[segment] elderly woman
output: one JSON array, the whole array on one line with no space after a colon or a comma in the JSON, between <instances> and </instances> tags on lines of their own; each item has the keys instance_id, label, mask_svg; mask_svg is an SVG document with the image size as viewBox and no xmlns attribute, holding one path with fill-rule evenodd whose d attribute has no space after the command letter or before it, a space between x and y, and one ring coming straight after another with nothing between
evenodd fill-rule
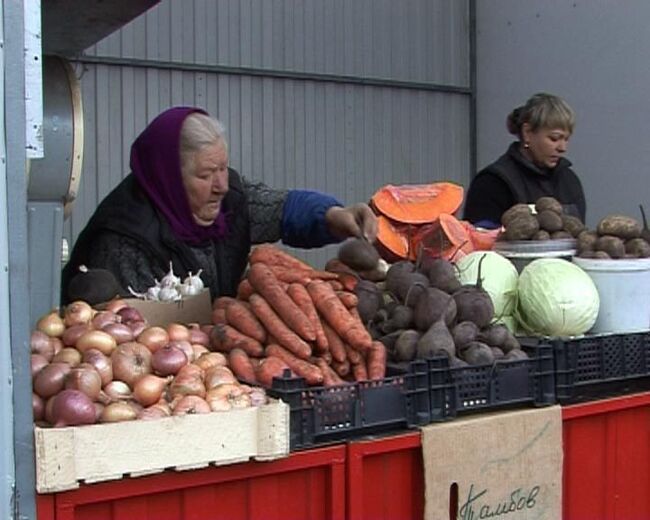
<instances>
[{"instance_id":1,"label":"elderly woman","mask_svg":"<svg viewBox=\"0 0 650 520\"><path fill-rule=\"evenodd\" d=\"M583 190L579 179L571 168L571 162L564 157L575 122L574 112L564 100L551 94L539 93L532 96L524 105L513 110L507 118L507 130L518 138L498 160L481 170L471 182L467 196L463 218L483 227L498 227L502 214L516 203L533 204L541 196L553 196L563 204L565 212L585 220L586 206Z\"/></svg>"},{"instance_id":2,"label":"elderly woman","mask_svg":"<svg viewBox=\"0 0 650 520\"><path fill-rule=\"evenodd\" d=\"M132 145L130 163L132 172L103 200L79 237L63 273L62 294L64 303L77 296L68 294L68 285L80 266L105 269L113 273L120 286L142 292L164 276L171 263L175 274L182 277L202 269L201 278L213 297L235 294L252 244L281 241L286 245L305 248L319 247L352 236L363 236L372 241L377 234L377 223L372 211L365 203L345 207L335 198L318 192L301 190L273 190L263 184L249 181L228 166L228 149L222 125L199 108L177 107L163 112L143 131Z\"/></svg>"}]
</instances>

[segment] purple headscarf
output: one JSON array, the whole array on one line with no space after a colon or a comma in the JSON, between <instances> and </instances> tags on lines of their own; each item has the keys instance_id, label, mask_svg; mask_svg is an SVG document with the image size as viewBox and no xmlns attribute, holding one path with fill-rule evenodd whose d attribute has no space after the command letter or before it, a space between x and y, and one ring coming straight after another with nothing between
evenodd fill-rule
<instances>
[{"instance_id":1,"label":"purple headscarf","mask_svg":"<svg viewBox=\"0 0 650 520\"><path fill-rule=\"evenodd\" d=\"M180 160L180 133L185 118L193 113L208 114L201 109L190 107L174 107L163 112L152 121L135 140L131 148L130 167L139 184L149 197L155 206L165 217L175 236L181 240L193 244L199 244L208 240L222 238L226 232L226 224L223 209L211 226L200 226L194 221L182 179Z\"/></svg>"}]
</instances>

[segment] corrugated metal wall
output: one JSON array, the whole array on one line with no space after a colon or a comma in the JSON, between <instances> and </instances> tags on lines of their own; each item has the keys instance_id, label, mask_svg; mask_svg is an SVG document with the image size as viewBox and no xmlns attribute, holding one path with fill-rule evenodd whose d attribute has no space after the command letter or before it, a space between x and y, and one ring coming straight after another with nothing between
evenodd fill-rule
<instances>
[{"instance_id":1,"label":"corrugated metal wall","mask_svg":"<svg viewBox=\"0 0 650 520\"><path fill-rule=\"evenodd\" d=\"M199 105L223 121L228 129L231 165L243 174L274 186L316 189L332 193L347 203L367 200L376 189L386 183L418 183L444 179L466 184L470 174L470 98L469 0L410 0L398 2L387 0L167 0L90 49L75 62L82 83L85 125L84 165L79 196L65 233L74 240L98 203L127 172L130 143L152 118L169 106L182 104ZM303 255L318 266L332 253L327 250Z\"/></svg>"}]
</instances>

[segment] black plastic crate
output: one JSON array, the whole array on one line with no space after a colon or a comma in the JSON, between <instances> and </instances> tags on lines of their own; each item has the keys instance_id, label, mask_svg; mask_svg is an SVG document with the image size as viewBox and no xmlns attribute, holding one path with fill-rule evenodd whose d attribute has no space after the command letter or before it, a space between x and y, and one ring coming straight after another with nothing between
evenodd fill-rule
<instances>
[{"instance_id":1,"label":"black plastic crate","mask_svg":"<svg viewBox=\"0 0 650 520\"><path fill-rule=\"evenodd\" d=\"M290 406L290 450L306 448L319 444L341 441L368 435L380 434L429 423L429 399L427 365L423 362L414 362L403 370L392 368L387 377L381 380L348 383L333 387L312 387L306 385L303 378L292 376L288 370L283 378L274 378L272 388L267 392L271 396L282 400Z\"/></svg>"},{"instance_id":2,"label":"black plastic crate","mask_svg":"<svg viewBox=\"0 0 650 520\"><path fill-rule=\"evenodd\" d=\"M579 402L631 393L650 389L650 332L636 332L638 333L588 335L578 338L549 338L537 341L551 344L554 352L556 391L558 402L563 403Z\"/></svg>"},{"instance_id":3,"label":"black plastic crate","mask_svg":"<svg viewBox=\"0 0 650 520\"><path fill-rule=\"evenodd\" d=\"M430 384L430 421L438 421L453 419L460 413L513 407L528 404L535 406L547 406L555 403L555 384L552 346L545 344L531 344L523 341L522 348L529 354L529 359L498 361L490 365L459 367L450 368L448 358L444 357L427 359Z\"/></svg>"}]
</instances>

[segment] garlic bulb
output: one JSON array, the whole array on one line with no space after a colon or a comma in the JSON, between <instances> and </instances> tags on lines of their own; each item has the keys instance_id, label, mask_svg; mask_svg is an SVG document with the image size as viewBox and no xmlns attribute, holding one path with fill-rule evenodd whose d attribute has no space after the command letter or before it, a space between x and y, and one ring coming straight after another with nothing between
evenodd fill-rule
<instances>
[{"instance_id":1,"label":"garlic bulb","mask_svg":"<svg viewBox=\"0 0 650 520\"><path fill-rule=\"evenodd\" d=\"M180 292L182 296L191 296L199 294L204 288L204 285L200 277L202 270L201 268L194 276L190 270L189 275L180 286Z\"/></svg>"}]
</instances>

